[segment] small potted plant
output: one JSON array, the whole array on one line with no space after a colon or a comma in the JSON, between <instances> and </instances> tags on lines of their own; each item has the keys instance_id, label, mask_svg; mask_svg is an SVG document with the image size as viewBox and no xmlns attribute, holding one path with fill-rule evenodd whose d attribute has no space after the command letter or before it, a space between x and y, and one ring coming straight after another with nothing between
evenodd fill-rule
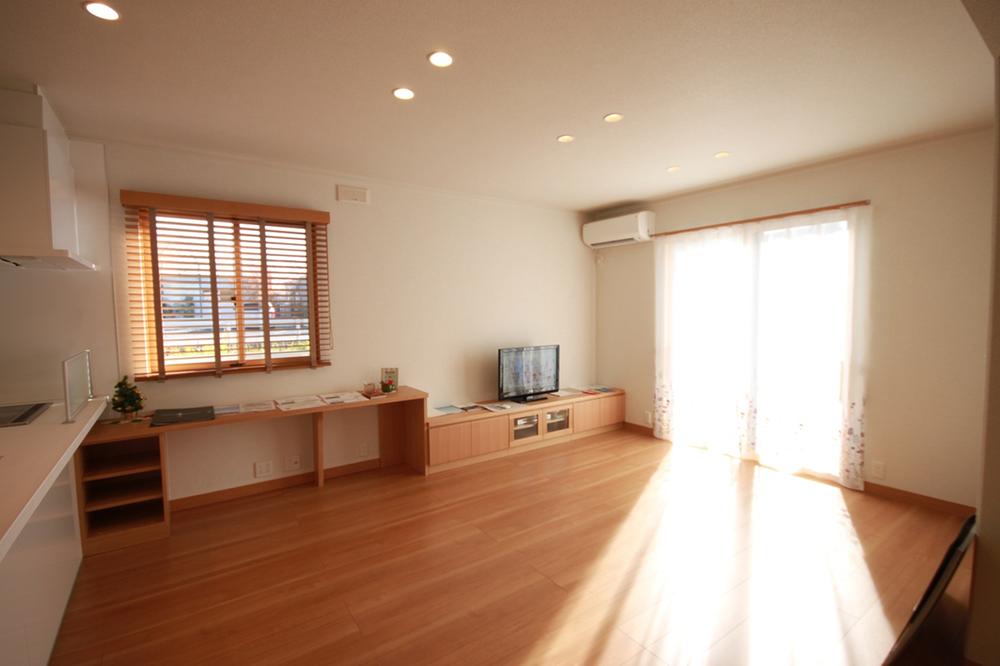
<instances>
[{"instance_id":1,"label":"small potted plant","mask_svg":"<svg viewBox=\"0 0 1000 666\"><path fill-rule=\"evenodd\" d=\"M144 397L138 389L136 385L128 383L127 374L115 385L111 403L112 409L122 414L122 422L130 422L134 420L143 407L144 401Z\"/></svg>"}]
</instances>

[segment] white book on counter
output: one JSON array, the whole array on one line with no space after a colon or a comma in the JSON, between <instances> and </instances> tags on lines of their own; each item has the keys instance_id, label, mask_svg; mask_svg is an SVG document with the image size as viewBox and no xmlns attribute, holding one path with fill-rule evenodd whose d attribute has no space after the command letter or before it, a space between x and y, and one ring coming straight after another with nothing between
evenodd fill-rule
<instances>
[{"instance_id":1,"label":"white book on counter","mask_svg":"<svg viewBox=\"0 0 1000 666\"><path fill-rule=\"evenodd\" d=\"M334 392L320 395L319 398L327 404L338 404L364 401L368 399L358 391L347 391L345 392Z\"/></svg>"},{"instance_id":2,"label":"white book on counter","mask_svg":"<svg viewBox=\"0 0 1000 666\"><path fill-rule=\"evenodd\" d=\"M215 416L220 416L236 414L240 413L240 404L231 404L227 405L214 406L214 410Z\"/></svg>"},{"instance_id":3,"label":"white book on counter","mask_svg":"<svg viewBox=\"0 0 1000 666\"><path fill-rule=\"evenodd\" d=\"M318 395L307 395L305 396L298 396L278 399L275 402L278 408L283 411L291 411L310 408L321 407L325 404Z\"/></svg>"}]
</instances>

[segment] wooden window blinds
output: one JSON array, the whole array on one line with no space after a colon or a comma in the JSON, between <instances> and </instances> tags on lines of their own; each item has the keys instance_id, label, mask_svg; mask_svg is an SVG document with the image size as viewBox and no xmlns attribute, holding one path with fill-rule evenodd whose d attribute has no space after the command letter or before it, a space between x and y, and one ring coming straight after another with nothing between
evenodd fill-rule
<instances>
[{"instance_id":1,"label":"wooden window blinds","mask_svg":"<svg viewBox=\"0 0 1000 666\"><path fill-rule=\"evenodd\" d=\"M330 215L325 212L163 195L122 190L121 199L125 217L131 357L136 380L198 375L330 365L331 337L327 228Z\"/></svg>"}]
</instances>

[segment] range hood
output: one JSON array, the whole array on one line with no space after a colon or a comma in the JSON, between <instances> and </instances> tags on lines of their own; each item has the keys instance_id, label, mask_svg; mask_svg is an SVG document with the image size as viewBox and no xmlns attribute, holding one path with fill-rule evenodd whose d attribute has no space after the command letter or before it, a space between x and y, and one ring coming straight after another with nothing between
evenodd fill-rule
<instances>
[{"instance_id":1,"label":"range hood","mask_svg":"<svg viewBox=\"0 0 1000 666\"><path fill-rule=\"evenodd\" d=\"M46 270L95 270L97 265L82 257L63 250L51 250L49 254L23 250L16 253L8 253L0 254L0 270L16 270L23 269Z\"/></svg>"},{"instance_id":2,"label":"range hood","mask_svg":"<svg viewBox=\"0 0 1000 666\"><path fill-rule=\"evenodd\" d=\"M70 160L69 143L61 124L39 88L32 84L0 80L0 269L95 270L95 264L79 256L74 172Z\"/></svg>"}]
</instances>

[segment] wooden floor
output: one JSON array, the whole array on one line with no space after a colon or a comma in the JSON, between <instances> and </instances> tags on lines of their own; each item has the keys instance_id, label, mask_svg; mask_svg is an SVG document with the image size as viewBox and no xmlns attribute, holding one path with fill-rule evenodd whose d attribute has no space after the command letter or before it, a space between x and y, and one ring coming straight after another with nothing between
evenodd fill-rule
<instances>
[{"instance_id":1,"label":"wooden floor","mask_svg":"<svg viewBox=\"0 0 1000 666\"><path fill-rule=\"evenodd\" d=\"M678 449L637 433L619 431L425 478L398 471L371 472L338 479L323 488L302 487L175 514L171 539L85 559L54 652L52 664L684 664L879 664L959 526L960 519L690 449Z\"/></svg>"}]
</instances>

